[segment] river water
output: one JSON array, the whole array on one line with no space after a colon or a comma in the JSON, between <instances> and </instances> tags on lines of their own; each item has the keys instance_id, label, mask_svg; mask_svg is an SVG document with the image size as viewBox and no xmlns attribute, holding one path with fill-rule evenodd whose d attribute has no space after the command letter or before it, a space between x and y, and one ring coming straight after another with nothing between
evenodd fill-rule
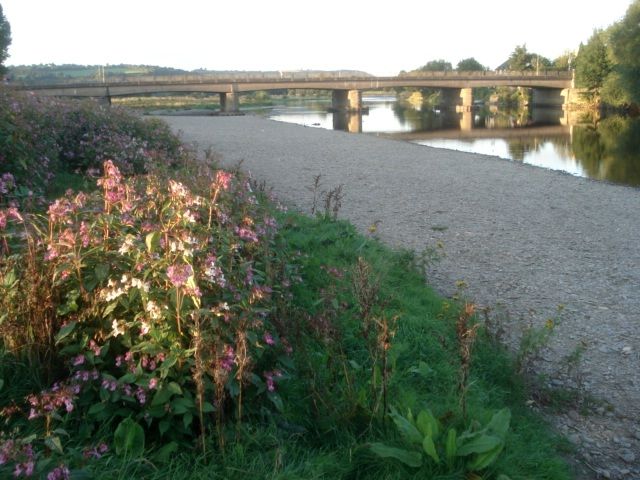
<instances>
[{"instance_id":1,"label":"river water","mask_svg":"<svg viewBox=\"0 0 640 480\"><path fill-rule=\"evenodd\" d=\"M570 174L632 186L640 187L640 120L618 116L606 118L596 122L585 121L584 115L566 113L560 108L551 108L514 111L483 107L460 113L401 103L393 96L363 96L363 106L367 108L363 115L330 113L331 101L305 98L289 99L268 109L264 114L275 120L320 128L345 130L355 133L373 134L423 145L498 156L509 160L566 172Z\"/></svg>"}]
</instances>

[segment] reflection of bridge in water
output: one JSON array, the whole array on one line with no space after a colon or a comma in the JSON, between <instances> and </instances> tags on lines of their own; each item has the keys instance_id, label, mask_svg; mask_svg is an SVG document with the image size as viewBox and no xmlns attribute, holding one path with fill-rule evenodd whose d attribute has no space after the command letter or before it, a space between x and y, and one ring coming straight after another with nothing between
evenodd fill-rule
<instances>
[{"instance_id":1,"label":"reflection of bridge in water","mask_svg":"<svg viewBox=\"0 0 640 480\"><path fill-rule=\"evenodd\" d=\"M136 96L158 94L179 94L200 93L219 94L222 111L231 113L239 110L239 95L248 92L299 89L328 90L332 92L332 109L340 111L362 111L362 92L395 88L424 88L441 89L444 103L471 111L473 104L473 88L506 86L532 89L532 105L562 105L568 103L573 87L572 73L566 72L486 72L424 72L394 77L346 77L339 75L313 75L285 74L275 75L265 74L224 78L202 75L187 75L138 78L134 80L76 83L66 83L51 85L15 85L14 88L30 91L45 96L95 97L108 100L117 96Z\"/></svg>"},{"instance_id":2,"label":"reflection of bridge in water","mask_svg":"<svg viewBox=\"0 0 640 480\"><path fill-rule=\"evenodd\" d=\"M535 131L537 135L569 135L571 126L576 119L570 116L568 111L560 108L535 108L531 109L531 115L523 125L514 124L509 127L495 128L491 121L487 124L481 125L476 125L477 109L451 109L444 108L435 113L439 121L439 126L425 131L404 132L382 135L403 140L421 140L441 138L510 138L522 136L524 131ZM355 112L345 111L334 111L333 116L333 130L340 130L352 133L363 133L363 115L367 114L367 110Z\"/></svg>"}]
</instances>

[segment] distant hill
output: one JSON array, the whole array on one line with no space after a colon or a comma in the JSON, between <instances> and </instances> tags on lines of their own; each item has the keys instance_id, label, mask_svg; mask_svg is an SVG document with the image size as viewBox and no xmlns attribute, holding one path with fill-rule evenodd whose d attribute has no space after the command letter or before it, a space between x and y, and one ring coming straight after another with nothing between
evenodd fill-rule
<instances>
[{"instance_id":1,"label":"distant hill","mask_svg":"<svg viewBox=\"0 0 640 480\"><path fill-rule=\"evenodd\" d=\"M68 64L62 65L46 64L30 65L9 66L7 76L10 81L18 83L37 84L65 83L72 81L84 82L83 81L117 80L121 81L142 76L154 76L194 74L206 76L228 77L232 76L269 74L274 75L292 73L314 75L372 76L365 72L349 70L324 71L320 70L278 71L250 71L228 70L215 70L199 69L190 71L168 67L141 65L129 65L125 64L104 66L98 65L86 65Z\"/></svg>"}]
</instances>

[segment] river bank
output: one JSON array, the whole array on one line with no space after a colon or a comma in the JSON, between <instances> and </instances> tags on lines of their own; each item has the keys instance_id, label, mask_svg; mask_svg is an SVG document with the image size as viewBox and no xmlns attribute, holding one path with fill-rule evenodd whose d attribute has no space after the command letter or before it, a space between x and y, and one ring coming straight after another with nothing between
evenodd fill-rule
<instances>
[{"instance_id":1,"label":"river bank","mask_svg":"<svg viewBox=\"0 0 640 480\"><path fill-rule=\"evenodd\" d=\"M557 305L564 305L563 316L534 370L545 375L545 386L575 391L585 399L592 397L597 401L576 403L552 418L559 430L569 436L586 464L612 478L636 478L640 473L640 372L638 368L640 335L635 327L640 309L640 254L638 250L640 191L510 162L493 157L430 148L363 135L351 135L248 117L164 117L173 129L183 131L184 139L221 154L224 165L240 163L259 180L264 180L281 199L309 213L313 199L309 188L319 173L325 190L343 185L345 195L340 213L363 231L377 221L380 238L389 244L421 252L442 242L445 256L431 266L427 280L443 294L452 294L461 279L468 285L465 294L484 306L489 307L506 331L505 340L515 348L526 325L542 326L551 317L556 317Z\"/></svg>"}]
</instances>

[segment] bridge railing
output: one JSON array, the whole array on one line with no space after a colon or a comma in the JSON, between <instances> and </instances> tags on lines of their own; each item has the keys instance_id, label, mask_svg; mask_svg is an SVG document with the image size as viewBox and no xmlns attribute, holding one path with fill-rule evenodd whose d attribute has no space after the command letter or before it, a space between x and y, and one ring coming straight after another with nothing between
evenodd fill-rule
<instances>
[{"instance_id":1,"label":"bridge railing","mask_svg":"<svg viewBox=\"0 0 640 480\"><path fill-rule=\"evenodd\" d=\"M10 82L17 87L50 88L58 86L70 87L77 86L122 84L135 85L158 84L231 83L256 82L285 83L304 81L360 81L406 79L428 79L445 78L449 79L512 78L527 78L532 77L554 79L572 79L572 72L551 70L539 71L458 71L416 72L402 73L398 76L386 77L380 77L360 75L354 75L330 72L268 72L226 75L207 74L165 75L143 75L134 77L122 75L108 75L103 79L89 79L81 81L77 79L68 79L47 83L32 83Z\"/></svg>"}]
</instances>

